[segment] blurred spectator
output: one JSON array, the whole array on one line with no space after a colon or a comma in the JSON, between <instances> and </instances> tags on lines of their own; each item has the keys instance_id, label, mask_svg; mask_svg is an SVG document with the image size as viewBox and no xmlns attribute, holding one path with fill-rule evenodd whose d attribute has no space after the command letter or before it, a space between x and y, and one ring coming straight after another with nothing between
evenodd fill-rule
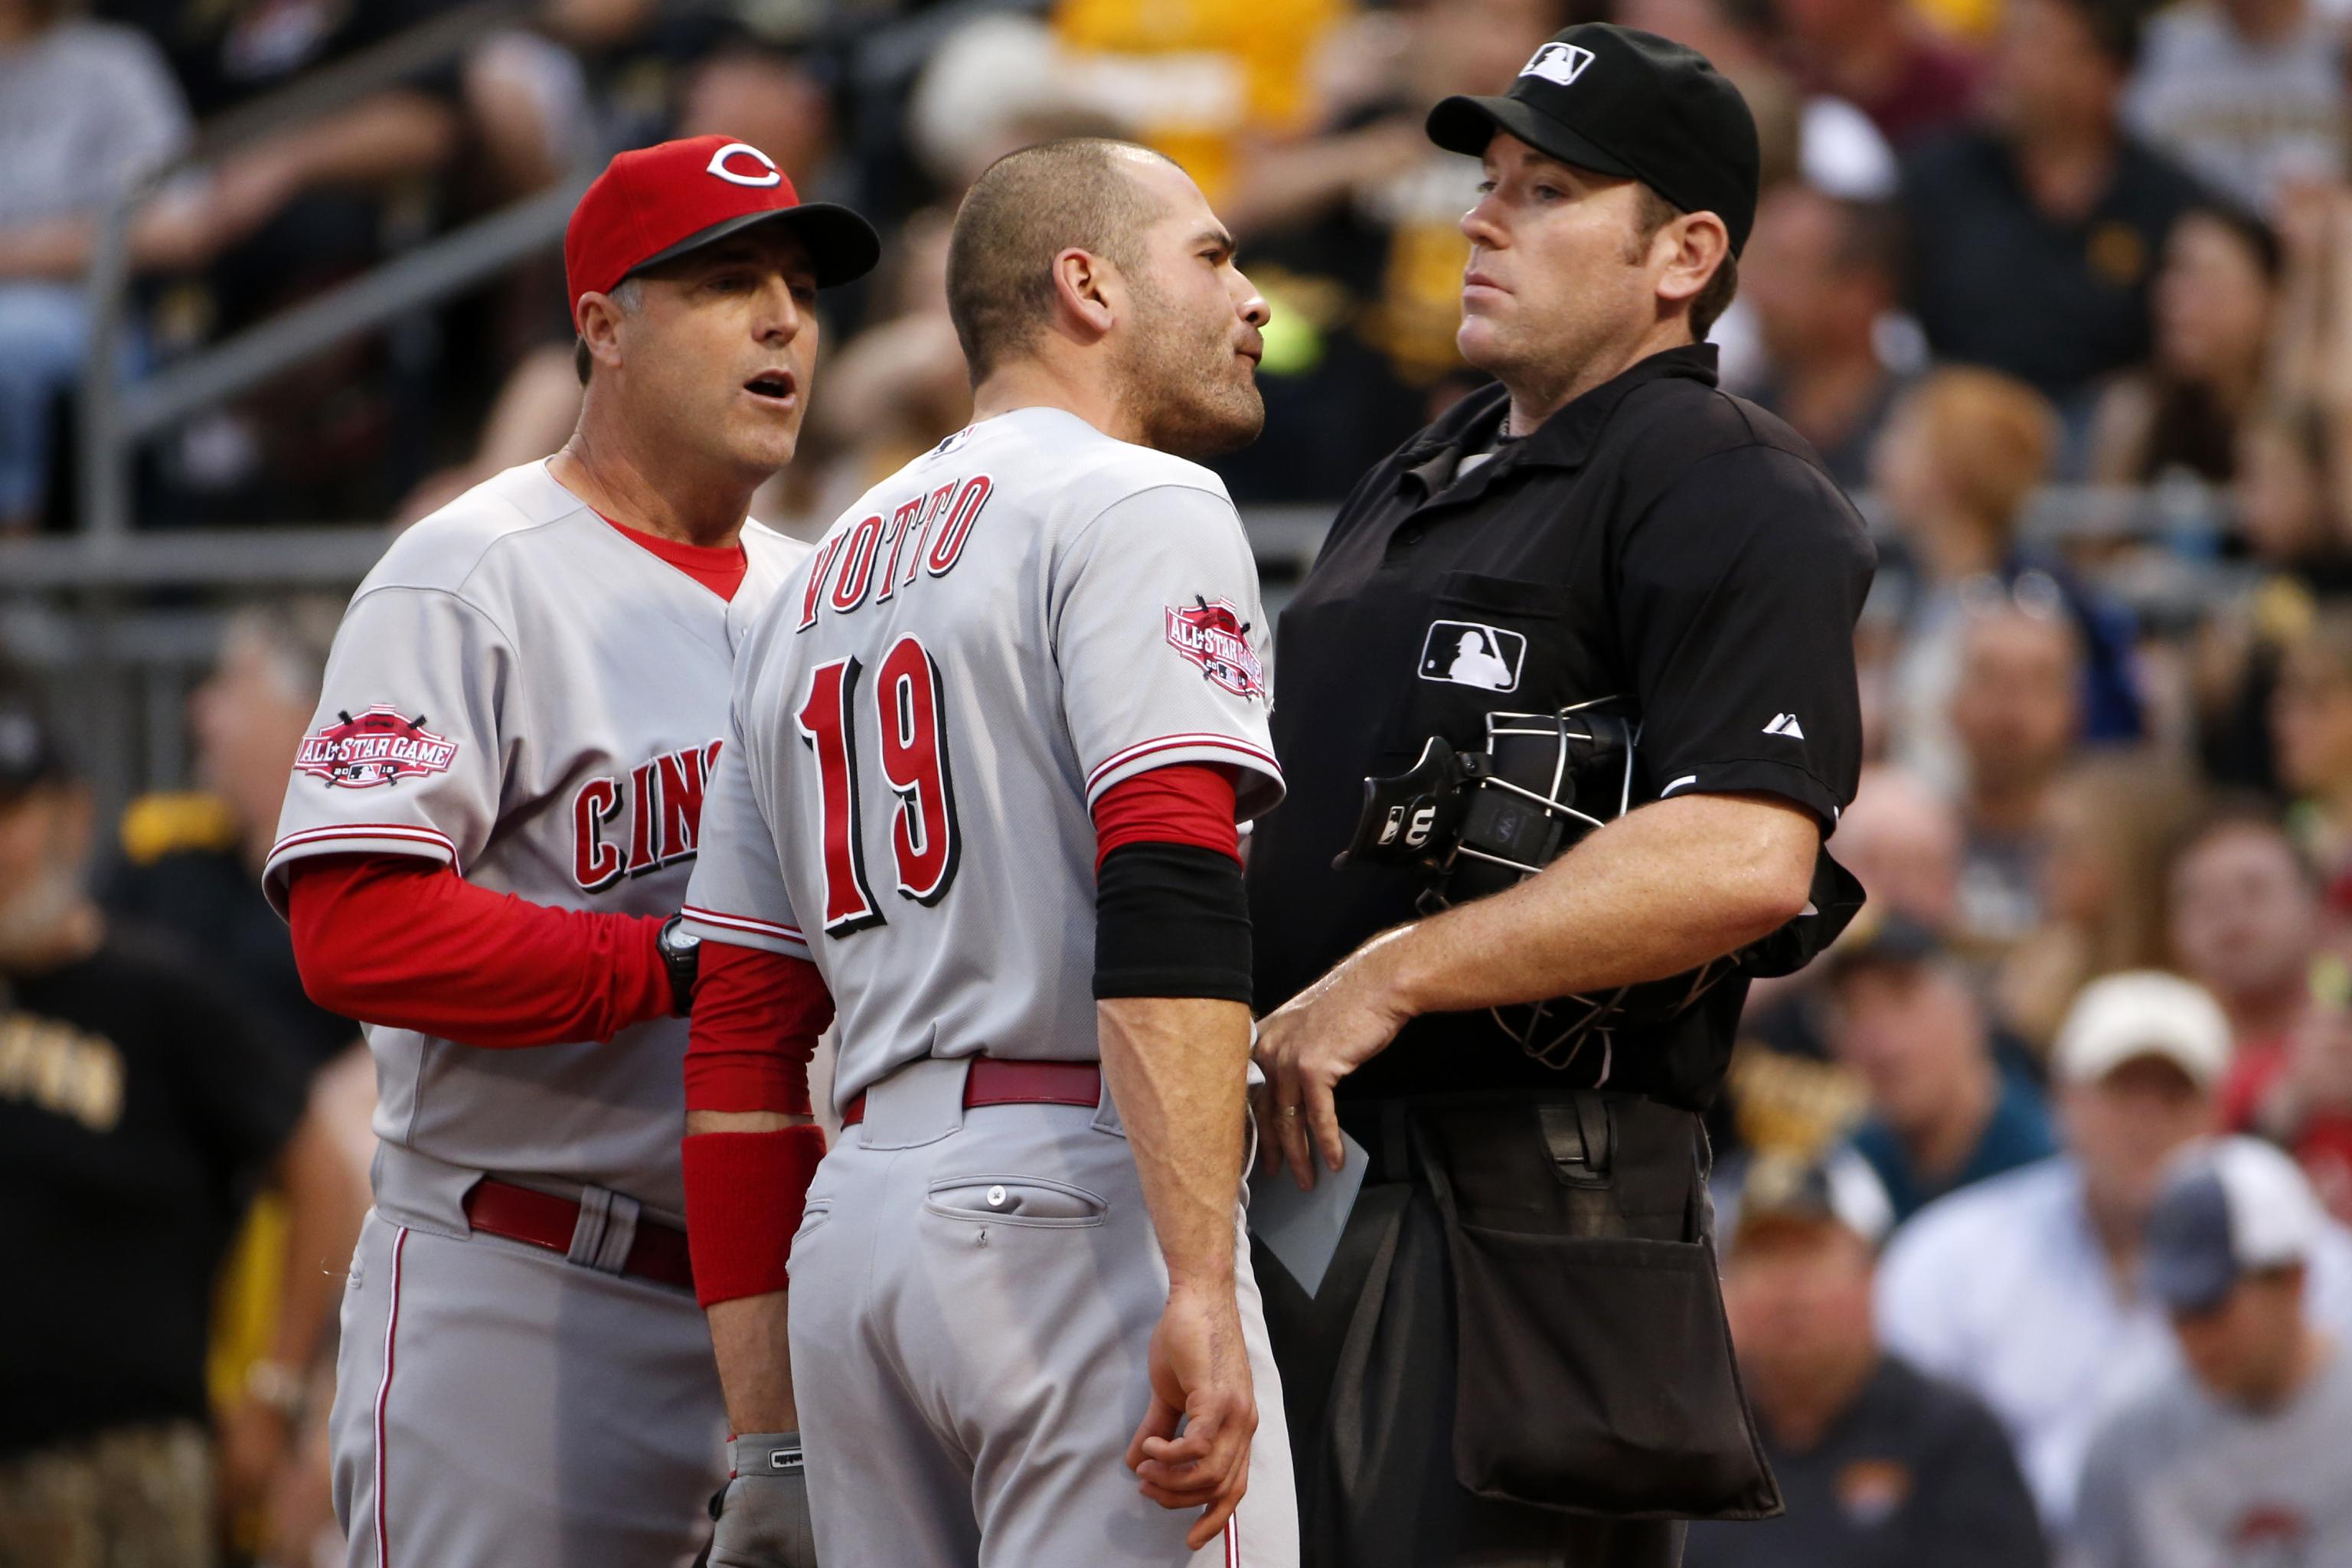
<instances>
[{"instance_id":1,"label":"blurred spectator","mask_svg":"<svg viewBox=\"0 0 2352 1568\"><path fill-rule=\"evenodd\" d=\"M2235 1131L2246 1129L2265 1087L2285 1065L2294 1033L2312 1006L2312 972L2320 950L2322 909L2311 872L2275 818L2258 805L2217 809L2174 847L2166 871L2168 925L2171 952L2181 971L2213 994L2231 1026L2233 1055L2221 1094L2222 1123Z\"/></svg>"},{"instance_id":2,"label":"blurred spectator","mask_svg":"<svg viewBox=\"0 0 2352 1568\"><path fill-rule=\"evenodd\" d=\"M1239 500L1322 501L1339 494L1434 414L1438 405L1475 382L1456 351L1462 276L1470 248L1458 226L1480 179L1476 161L1432 147L1422 126L1430 104L1453 92L1499 93L1562 19L1557 0L1420 0L1416 5L1361 16L1335 40L1349 50L1323 123L1314 133L1265 146L1237 170L1232 200L1219 208L1243 242L1250 275L1274 309L1259 381L1267 405L1266 434L1255 444L1215 464Z\"/></svg>"},{"instance_id":3,"label":"blurred spectator","mask_svg":"<svg viewBox=\"0 0 2352 1568\"><path fill-rule=\"evenodd\" d=\"M1899 235L1895 213L1884 206L1839 201L1798 182L1786 182L1768 193L1760 203L1755 232L1742 263L1743 295L1749 300L1769 367L1769 378L1755 391L1754 399L1789 421L1818 450L1833 479L1851 492L1867 487L1869 456L1901 387L1901 378L1881 357L1880 321L1895 306L1899 279Z\"/></svg>"},{"instance_id":4,"label":"blurred spectator","mask_svg":"<svg viewBox=\"0 0 2352 1568\"><path fill-rule=\"evenodd\" d=\"M2352 587L2352 563L2338 534L2332 496L2329 420L2313 405L2268 405L2256 409L2238 431L2236 471L2230 498L2235 529L2257 571L2252 579L2210 605L2187 647L2198 762L2215 784L2274 795L2282 790L2272 742L2273 692L2287 649L2308 635L2323 595L2340 595Z\"/></svg>"},{"instance_id":5,"label":"blurred spectator","mask_svg":"<svg viewBox=\"0 0 2352 1568\"><path fill-rule=\"evenodd\" d=\"M1925 144L1906 162L1903 196L1912 240L1909 300L1937 355L2001 369L2035 385L2074 416L2097 379L2146 359L2149 348L2148 287L2158 256L2178 217L2204 198L2190 176L2123 132L2117 104L2137 48L2137 8L2131 0L2011 0L2004 5L1981 125Z\"/></svg>"},{"instance_id":6,"label":"blurred spectator","mask_svg":"<svg viewBox=\"0 0 2352 1568\"><path fill-rule=\"evenodd\" d=\"M788 501L761 510L765 495L755 500L755 515L774 522L795 517L816 533L830 526L835 513L872 484L970 422L972 400L967 367L946 309L945 271L950 214L929 208L908 218L883 263L884 278L874 287L880 319L831 358L821 374L824 396L813 400L800 458L769 485Z\"/></svg>"},{"instance_id":7,"label":"blurred spectator","mask_svg":"<svg viewBox=\"0 0 2352 1568\"><path fill-rule=\"evenodd\" d=\"M1965 616L1949 714L1964 763L1961 809L1966 835L1959 894L1958 941L1981 963L2003 957L2035 929L2042 918L2043 866L2051 843L2053 791L2072 752L2079 729L2080 655L2078 640L2053 602L2029 606L2003 598Z\"/></svg>"},{"instance_id":8,"label":"blurred spectator","mask_svg":"<svg viewBox=\"0 0 2352 1568\"><path fill-rule=\"evenodd\" d=\"M2352 607L2337 605L2322 609L2285 651L2271 706L2272 736L2279 781L2296 800L2289 820L2294 837L2321 873L2330 918L2340 924L2352 918Z\"/></svg>"},{"instance_id":9,"label":"blurred spectator","mask_svg":"<svg viewBox=\"0 0 2352 1568\"><path fill-rule=\"evenodd\" d=\"M57 403L80 374L88 340L87 309L77 278L89 253L95 223L123 193L181 153L191 135L188 111L155 44L130 28L68 17L64 0L0 0L0 534L29 528L43 515L47 497ZM151 257L180 248L192 218L184 203L133 238Z\"/></svg>"},{"instance_id":10,"label":"blurred spectator","mask_svg":"<svg viewBox=\"0 0 2352 1568\"><path fill-rule=\"evenodd\" d=\"M1068 134L1081 120L1150 144L1184 165L1219 208L1255 149L1310 129L1318 111L1317 74L1302 66L1318 58L1349 9L1343 0L1167 0L1143 6L1128 0L1055 0L1043 22L1013 12L982 10L937 47L910 103L910 135L935 174L956 192L997 156L1041 137L1048 124Z\"/></svg>"},{"instance_id":11,"label":"blurred spectator","mask_svg":"<svg viewBox=\"0 0 2352 1568\"><path fill-rule=\"evenodd\" d=\"M1839 946L1830 956L1831 1032L1836 1058L1860 1075L1870 1091L1870 1114L1853 1133L1853 1142L1883 1184L1896 1221L1907 1219L1933 1198L2045 1158L2057 1151L2052 1126L2040 1095L2020 1072L1999 1062L1990 1027L1962 969L1927 928L1893 914Z\"/></svg>"},{"instance_id":12,"label":"blurred spectator","mask_svg":"<svg viewBox=\"0 0 2352 1568\"><path fill-rule=\"evenodd\" d=\"M2168 956L2164 918L2164 856L2188 826L2199 805L2194 782L2160 752L2133 751L2093 757L2076 763L2053 785L2048 797L2045 847L2038 886L2042 915L2038 928L2011 951L1997 979L1997 1008L2004 1023L2040 1052L2045 1052L2076 994L2086 982L2105 973L2164 967Z\"/></svg>"},{"instance_id":13,"label":"blurred spectator","mask_svg":"<svg viewBox=\"0 0 2352 1568\"><path fill-rule=\"evenodd\" d=\"M1912 773L1884 764L1864 769L1853 802L1840 817L1833 843L1833 854L1864 884L1871 908L1885 916L1904 915L1941 937L1950 931L1958 912L1958 887L1965 835L1952 804Z\"/></svg>"},{"instance_id":14,"label":"blurred spectator","mask_svg":"<svg viewBox=\"0 0 2352 1568\"><path fill-rule=\"evenodd\" d=\"M121 917L173 930L224 976L317 1067L357 1043L358 1026L319 1008L303 991L289 932L259 892L260 869L274 842L286 784L319 697L327 654L343 606L322 596L249 608L229 620L213 672L190 698L189 712L197 773L211 795L143 797L126 813L122 834L126 865L108 892L107 906Z\"/></svg>"},{"instance_id":15,"label":"blurred spectator","mask_svg":"<svg viewBox=\"0 0 2352 1568\"><path fill-rule=\"evenodd\" d=\"M2075 1522L2070 1568L2158 1568L2186 1563L2334 1564L2352 1562L2352 1489L2344 1485L2346 1454L2352 1449L2352 1362L2308 1307L2309 1272L2327 1226L2301 1175L2272 1147L2235 1138L2195 1152L2174 1171L2150 1216L2147 1242L2148 1290L2168 1313L2184 1364L2108 1418L2091 1443Z\"/></svg>"},{"instance_id":16,"label":"blurred spectator","mask_svg":"<svg viewBox=\"0 0 2352 1568\"><path fill-rule=\"evenodd\" d=\"M318 1120L306 1114L305 1068L216 982L154 940L110 925L81 889L91 802L63 771L55 735L24 698L0 696L0 1251L20 1262L20 1284L0 1298L0 1561L79 1568L140 1563L201 1565L214 1561L215 1492L234 1507L257 1498L279 1462L310 1358L333 1311L364 1194ZM221 1421L217 1448L207 1435L205 1358L215 1276L254 1179L273 1170L290 1196L293 1256L304 1264L285 1271L273 1353Z\"/></svg>"},{"instance_id":17,"label":"blurred spectator","mask_svg":"<svg viewBox=\"0 0 2352 1568\"><path fill-rule=\"evenodd\" d=\"M2094 741L2137 739L2142 729L2131 617L2083 581L2059 558L2019 538L2025 508L2044 479L2059 436L2048 401L2011 376L1975 367L1944 367L1928 373L1900 396L1871 458L1877 500L1896 528L1883 571L1890 596L1900 595L1901 642L1890 672L1895 756L1941 789L1961 790L1967 764L1952 730L1964 629L1972 617L2014 608L2027 615L2062 618L2074 626L2079 642L2081 735Z\"/></svg>"},{"instance_id":18,"label":"blurred spectator","mask_svg":"<svg viewBox=\"0 0 2352 1568\"><path fill-rule=\"evenodd\" d=\"M1874 1251L1890 1221L1885 1195L1850 1154L1811 1167L1760 1158L1748 1168L1723 1266L1724 1299L1743 1376L1788 1511L1772 1521L1694 1524L1683 1561L1692 1568L1874 1568L1896 1561L1916 1568L2038 1568L2047 1558L2033 1503L2000 1425L1971 1394L1922 1373L1881 1348L1871 1310Z\"/></svg>"},{"instance_id":19,"label":"blurred spectator","mask_svg":"<svg viewBox=\"0 0 2352 1568\"><path fill-rule=\"evenodd\" d=\"M1880 1326L1892 1350L1977 1392L2008 1426L2048 1526L2062 1533L2071 1519L2084 1449L2102 1417L2178 1363L2165 1313L2140 1288L2142 1231L2168 1160L2214 1126L2214 1091L2229 1056L2228 1024L2210 997L2185 980L2138 972L2099 979L2083 991L2058 1039L2053 1062L2066 1153L1953 1195L1921 1213L1892 1240L1881 1270L1877 1296ZM2328 1324L2352 1322L2352 1238L2332 1232L2313 1260L2314 1299Z\"/></svg>"},{"instance_id":20,"label":"blurred spectator","mask_svg":"<svg viewBox=\"0 0 2352 1568\"><path fill-rule=\"evenodd\" d=\"M174 274L152 312L159 336L176 347L224 336L360 271L429 233L446 200L492 196L504 160L485 153L466 112L463 65L455 63L235 142L190 183L202 227L184 257L158 264ZM424 444L396 440L407 402L423 403L427 355L396 353L373 337L323 352L238 399L193 418L158 449L167 500L155 509L173 521L374 515L414 479L411 452ZM163 45L199 121L255 100L454 7L459 0L403 0L361 5L341 0L97 0L97 14L137 27ZM527 98L509 92L499 100L517 112Z\"/></svg>"},{"instance_id":21,"label":"blurred spectator","mask_svg":"<svg viewBox=\"0 0 2352 1568\"><path fill-rule=\"evenodd\" d=\"M2093 480L2116 484L2145 484L2178 470L2216 484L2227 484L2235 473L2242 430L2261 395L2283 258L2277 239L2264 224L2230 209L2208 205L2184 214L2168 237L2153 289L2154 353L2149 365L2121 376L2103 396L2093 428L2088 470Z\"/></svg>"},{"instance_id":22,"label":"blurred spectator","mask_svg":"<svg viewBox=\"0 0 2352 1568\"><path fill-rule=\"evenodd\" d=\"M402 528L432 513L477 484L511 467L548 457L562 447L577 423L582 394L571 342L547 342L526 353L511 371L492 403L470 457L425 477L394 510L393 522Z\"/></svg>"},{"instance_id":23,"label":"blurred spectator","mask_svg":"<svg viewBox=\"0 0 2352 1568\"><path fill-rule=\"evenodd\" d=\"M2346 172L2345 55L2340 16L2328 16L2308 0L2188 0L2161 9L2149 19L2140 59L2126 98L2126 115L2134 129L2205 181L2252 211L2268 210L2284 182L2340 179Z\"/></svg>"},{"instance_id":24,"label":"blurred spectator","mask_svg":"<svg viewBox=\"0 0 2352 1568\"><path fill-rule=\"evenodd\" d=\"M2294 1156L2333 1214L2352 1224L2352 997L2346 994L2352 985L2340 959L2329 959L2319 969L2320 984L2326 994L2295 1023L2275 1070L2252 1082L2248 1125Z\"/></svg>"},{"instance_id":25,"label":"blurred spectator","mask_svg":"<svg viewBox=\"0 0 2352 1568\"><path fill-rule=\"evenodd\" d=\"M1937 35L1911 7L1897 0L1775 0L1774 10L1786 30L1790 51L1808 89L1838 96L1859 107L1899 150L1963 118L1970 109L1978 90L1979 69L1969 55Z\"/></svg>"}]
</instances>

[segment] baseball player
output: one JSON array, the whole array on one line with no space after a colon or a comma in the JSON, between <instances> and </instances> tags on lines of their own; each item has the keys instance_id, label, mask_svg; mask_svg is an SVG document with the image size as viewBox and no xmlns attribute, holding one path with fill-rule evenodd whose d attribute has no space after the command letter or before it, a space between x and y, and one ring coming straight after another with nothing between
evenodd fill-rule
<instances>
[{"instance_id":1,"label":"baseball player","mask_svg":"<svg viewBox=\"0 0 2352 1568\"><path fill-rule=\"evenodd\" d=\"M551 1568L678 1563L709 1529L701 1505L723 1469L723 1415L688 1262L678 1160L685 953L660 932L686 890L738 644L804 548L746 519L752 489L793 456L816 353L815 289L867 272L879 248L871 227L843 209L802 204L775 163L750 146L711 135L618 155L583 197L567 228L565 259L586 393L577 430L561 454L491 478L404 534L358 589L334 642L318 721L299 753L265 883L291 922L306 987L324 1006L365 1021L380 1089L375 1197L347 1283L332 1440L336 1504L354 1568Z\"/></svg>"},{"instance_id":2,"label":"baseball player","mask_svg":"<svg viewBox=\"0 0 2352 1568\"><path fill-rule=\"evenodd\" d=\"M1275 805L1282 784L1267 742L1263 622L1252 552L1220 480L1188 459L1243 445L1264 419L1254 377L1266 308L1232 262L1233 242L1181 169L1125 142L1078 139L1012 153L976 182L954 221L947 288L975 386L975 423L865 494L795 573L746 642L686 914L706 953L688 1064L687 1187L697 1270L739 1439L709 1560L716 1568L805 1564L803 1485L818 1559L831 1566L1099 1568L1297 1562L1291 1482L1280 1407L1240 1221L1249 989L1235 826ZM828 1153L808 1118L807 1054L837 1006L839 1145Z\"/></svg>"}]
</instances>

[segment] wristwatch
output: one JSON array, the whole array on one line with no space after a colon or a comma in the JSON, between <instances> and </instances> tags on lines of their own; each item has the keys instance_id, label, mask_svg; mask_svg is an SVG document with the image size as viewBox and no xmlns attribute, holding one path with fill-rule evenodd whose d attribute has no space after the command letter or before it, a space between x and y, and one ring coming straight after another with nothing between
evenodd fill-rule
<instances>
[{"instance_id":1,"label":"wristwatch","mask_svg":"<svg viewBox=\"0 0 2352 1568\"><path fill-rule=\"evenodd\" d=\"M689 1014L698 969L699 937L683 931L683 915L672 915L658 931L657 948L669 976L674 1004L674 1013L681 1017Z\"/></svg>"}]
</instances>

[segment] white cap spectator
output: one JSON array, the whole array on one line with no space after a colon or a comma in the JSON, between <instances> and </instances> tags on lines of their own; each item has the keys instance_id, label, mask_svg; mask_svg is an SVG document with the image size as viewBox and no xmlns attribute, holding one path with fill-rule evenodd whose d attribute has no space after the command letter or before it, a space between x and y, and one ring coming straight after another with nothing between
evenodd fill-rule
<instances>
[{"instance_id":1,"label":"white cap spectator","mask_svg":"<svg viewBox=\"0 0 2352 1568\"><path fill-rule=\"evenodd\" d=\"M2201 1089L2211 1089L2227 1068L2231 1046L2229 1024L2209 993L2190 981L2147 970L2104 977L2083 989L2057 1037L2052 1062L2056 1075L2069 1083L2097 1081L2126 1061L2148 1056L2173 1063Z\"/></svg>"}]
</instances>

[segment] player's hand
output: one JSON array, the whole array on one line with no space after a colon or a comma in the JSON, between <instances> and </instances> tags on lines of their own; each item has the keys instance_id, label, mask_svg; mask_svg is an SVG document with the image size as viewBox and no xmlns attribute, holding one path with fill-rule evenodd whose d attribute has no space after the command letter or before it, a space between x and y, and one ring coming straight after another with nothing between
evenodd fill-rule
<instances>
[{"instance_id":1,"label":"player's hand","mask_svg":"<svg viewBox=\"0 0 2352 1568\"><path fill-rule=\"evenodd\" d=\"M1260 1023L1254 1055L1268 1079L1261 1104L1260 1142L1266 1173L1286 1165L1302 1189L1311 1189L1318 1176L1308 1141L1332 1172L1339 1170L1345 1156L1333 1094L1338 1082L1387 1047L1411 1016L1381 984L1376 945L1360 950Z\"/></svg>"},{"instance_id":2,"label":"player's hand","mask_svg":"<svg viewBox=\"0 0 2352 1568\"><path fill-rule=\"evenodd\" d=\"M1150 1405L1128 1449L1125 1463L1138 1475L1143 1495L1167 1510L1199 1508L1203 1512L1186 1535L1189 1548L1196 1552L1221 1533L1247 1489L1251 1442L1258 1421L1249 1363L1237 1306L1229 1282L1223 1289L1174 1288L1150 1340L1148 1360Z\"/></svg>"},{"instance_id":3,"label":"player's hand","mask_svg":"<svg viewBox=\"0 0 2352 1568\"><path fill-rule=\"evenodd\" d=\"M709 1568L818 1568L799 1433L738 1436L731 1446L735 1476L712 1502L716 1526L702 1562Z\"/></svg>"}]
</instances>

